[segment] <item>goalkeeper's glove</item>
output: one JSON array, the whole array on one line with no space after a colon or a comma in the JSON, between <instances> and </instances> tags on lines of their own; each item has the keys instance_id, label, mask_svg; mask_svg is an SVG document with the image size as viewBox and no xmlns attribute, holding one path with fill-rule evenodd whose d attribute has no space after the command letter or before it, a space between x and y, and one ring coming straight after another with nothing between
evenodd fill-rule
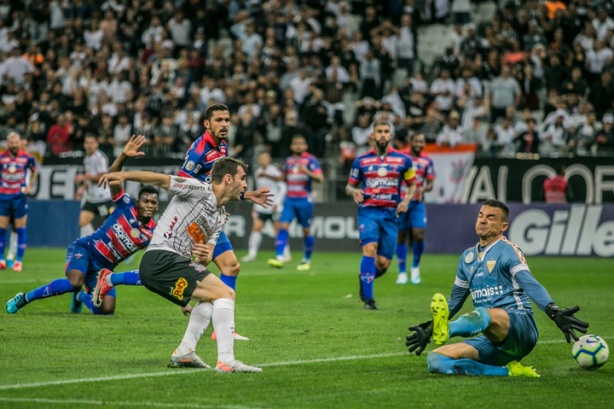
<instances>
[{"instance_id":1,"label":"goalkeeper's glove","mask_svg":"<svg viewBox=\"0 0 614 409\"><path fill-rule=\"evenodd\" d=\"M585 334L590 324L574 317L574 314L580 310L580 306L576 306L562 310L553 302L547 305L545 309L546 314L553 320L565 336L567 342L570 343L572 338L576 341L579 339L574 330L578 331Z\"/></svg>"},{"instance_id":2,"label":"goalkeeper's glove","mask_svg":"<svg viewBox=\"0 0 614 409\"><path fill-rule=\"evenodd\" d=\"M409 331L413 331L415 332L406 337L406 344L410 353L414 353L418 356L421 354L430 341L433 333L433 321L431 320L420 324L409 327Z\"/></svg>"}]
</instances>

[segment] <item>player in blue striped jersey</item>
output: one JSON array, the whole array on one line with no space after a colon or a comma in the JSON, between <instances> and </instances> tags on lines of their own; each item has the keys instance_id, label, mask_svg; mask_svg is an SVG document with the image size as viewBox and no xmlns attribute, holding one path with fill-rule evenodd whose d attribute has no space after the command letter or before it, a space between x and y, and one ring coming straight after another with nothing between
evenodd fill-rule
<instances>
[{"instance_id":1,"label":"player in blue striped jersey","mask_svg":"<svg viewBox=\"0 0 614 409\"><path fill-rule=\"evenodd\" d=\"M519 361L530 353L537 343L538 332L530 302L531 300L552 319L565 335L567 342L578 338L574 331L586 333L589 324L573 316L579 310L578 306L561 310L553 301L547 291L533 276L520 249L503 236L508 227L509 208L502 202L493 199L485 201L480 209L476 223L476 232L480 240L477 245L464 251L459 261L456 277L449 301L441 294L435 294L431 303L432 320L409 328L413 333L406 338L409 351L420 355L432 338L436 345L443 345L452 336L473 337L462 342L439 347L427 356L428 370L434 373L498 376L513 376L540 377L532 367L523 366ZM464 302L470 295L475 309L454 321L449 321L461 308Z\"/></svg>"},{"instance_id":2,"label":"player in blue striped jersey","mask_svg":"<svg viewBox=\"0 0 614 409\"><path fill-rule=\"evenodd\" d=\"M409 203L415 192L415 174L410 157L392 149L389 145L392 137L390 124L386 121L378 120L373 125L372 137L374 145L374 149L360 156L354 161L346 188L346 192L359 206L357 222L363 254L360 266L360 295L366 310L377 310L373 295L374 279L384 274L389 266L394 254L398 230L398 214L407 212ZM401 200L401 186L404 182L409 186L405 199Z\"/></svg>"}]
</instances>

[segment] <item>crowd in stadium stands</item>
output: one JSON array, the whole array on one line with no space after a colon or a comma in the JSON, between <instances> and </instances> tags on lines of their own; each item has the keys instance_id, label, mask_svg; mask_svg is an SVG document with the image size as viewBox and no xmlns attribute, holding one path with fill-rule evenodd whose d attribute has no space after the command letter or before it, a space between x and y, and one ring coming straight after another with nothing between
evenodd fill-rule
<instances>
[{"instance_id":1,"label":"crowd in stadium stands","mask_svg":"<svg viewBox=\"0 0 614 409\"><path fill-rule=\"evenodd\" d=\"M339 158L346 163L368 148L369 127L374 119L388 119L394 124L395 144L403 146L409 133L423 132L428 142L449 147L466 142L479 144L479 154L491 157L513 157L523 153L543 156L613 154L614 148L612 59L614 46L613 2L588 0L548 1L529 0L504 3L490 21L472 21L472 8L478 5L467 0L107 0L0 1L0 141L13 129L29 136L31 149L43 157L81 151L85 134L96 134L102 149L116 154L133 133L148 136L148 154L179 158L193 140L202 134L202 113L212 101L227 103L232 113L231 154L250 161L259 150L267 148L274 157L287 157L292 135L305 134L311 152L320 158ZM423 65L418 54L418 27L440 22L450 26L449 46L433 65Z\"/></svg>"}]
</instances>

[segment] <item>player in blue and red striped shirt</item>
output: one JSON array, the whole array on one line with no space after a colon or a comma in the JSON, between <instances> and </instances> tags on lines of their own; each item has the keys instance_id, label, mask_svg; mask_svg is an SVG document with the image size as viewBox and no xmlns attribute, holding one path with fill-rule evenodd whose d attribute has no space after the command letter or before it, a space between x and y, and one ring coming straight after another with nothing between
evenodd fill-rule
<instances>
[{"instance_id":1,"label":"player in blue and red striped shirt","mask_svg":"<svg viewBox=\"0 0 614 409\"><path fill-rule=\"evenodd\" d=\"M22 260L25 252L27 239L26 234L27 210L27 195L31 192L32 184L36 182L37 170L34 158L29 154L21 149L21 136L15 132L11 132L7 137L7 150L0 154L0 270L6 268L5 254L7 230L11 216L12 217L17 237L17 251L16 258L13 264L13 271L22 271ZM26 184L27 171L31 170L30 183Z\"/></svg>"},{"instance_id":2,"label":"player in blue and red striped shirt","mask_svg":"<svg viewBox=\"0 0 614 409\"><path fill-rule=\"evenodd\" d=\"M104 299L100 308L94 307L91 292L95 287L99 271L104 269L113 270L119 263L149 244L156 224L152 218L158 207L158 190L151 186L144 186L139 193L138 201L133 201L121 187L111 186L112 199L115 204L115 210L106 220L103 225L92 234L75 241L68 247L65 270L66 278L58 279L25 294L19 293L6 303L7 312L12 314L34 300L74 292L76 296L71 307L71 312L80 312L82 301L94 314L113 314L115 307L115 290L110 291ZM110 171L120 171L126 158L143 155L138 150L146 140L143 136L131 138L124 150L111 167ZM89 293L81 292L84 283ZM138 279L138 272L133 275Z\"/></svg>"},{"instance_id":3,"label":"player in blue and red striped shirt","mask_svg":"<svg viewBox=\"0 0 614 409\"><path fill-rule=\"evenodd\" d=\"M279 228L275 244L276 257L267 261L273 267L281 268L285 259L284 250L287 246L289 237L288 230L290 223L295 219L303 228L304 257L297 268L300 272L310 270L311 264L311 257L314 246L314 238L311 234L311 224L313 216L314 206L312 195L312 180L322 183L324 178L317 158L307 152L308 145L304 137L299 135L293 137L290 148L293 154L287 158L282 175L279 179L285 181L287 185L287 192L279 222Z\"/></svg>"},{"instance_id":4,"label":"player in blue and red striped shirt","mask_svg":"<svg viewBox=\"0 0 614 409\"><path fill-rule=\"evenodd\" d=\"M396 284L407 284L406 260L408 253L408 241L412 242L412 251L413 259L410 271L412 284L419 284L421 280L419 267L421 256L424 250L424 239L427 221L426 208L424 202L424 193L432 190L435 177L433 162L423 151L425 144L425 136L421 134L413 134L410 139L410 144L406 151L399 150L411 157L416 173L416 192L409 205L408 211L399 217L399 230L396 250L399 273Z\"/></svg>"},{"instance_id":5,"label":"player in blue and red striped shirt","mask_svg":"<svg viewBox=\"0 0 614 409\"><path fill-rule=\"evenodd\" d=\"M415 172L410 158L389 146L392 137L390 124L386 121L378 120L373 125L372 137L374 148L354 161L345 192L359 204L358 217L358 226L363 255L360 266L360 295L366 309L371 310L377 309L373 296L374 279L384 274L389 266L394 253L398 229L398 214L407 212L409 203L415 191ZM401 186L405 182L408 187L406 197L401 201Z\"/></svg>"}]
</instances>

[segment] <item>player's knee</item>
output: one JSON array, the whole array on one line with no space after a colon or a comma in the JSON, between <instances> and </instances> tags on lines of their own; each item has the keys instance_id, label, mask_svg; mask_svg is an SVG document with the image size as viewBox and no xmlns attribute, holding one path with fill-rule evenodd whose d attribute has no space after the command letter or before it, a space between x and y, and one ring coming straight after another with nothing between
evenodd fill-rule
<instances>
[{"instance_id":1,"label":"player's knee","mask_svg":"<svg viewBox=\"0 0 614 409\"><path fill-rule=\"evenodd\" d=\"M218 287L212 295L212 302L218 299L230 299L234 301L235 299L235 291L231 288L225 285L221 286Z\"/></svg>"},{"instance_id":2,"label":"player's knee","mask_svg":"<svg viewBox=\"0 0 614 409\"><path fill-rule=\"evenodd\" d=\"M221 273L228 276L238 276L240 271L240 265L238 261L236 261L233 263L225 264L221 269Z\"/></svg>"}]
</instances>

